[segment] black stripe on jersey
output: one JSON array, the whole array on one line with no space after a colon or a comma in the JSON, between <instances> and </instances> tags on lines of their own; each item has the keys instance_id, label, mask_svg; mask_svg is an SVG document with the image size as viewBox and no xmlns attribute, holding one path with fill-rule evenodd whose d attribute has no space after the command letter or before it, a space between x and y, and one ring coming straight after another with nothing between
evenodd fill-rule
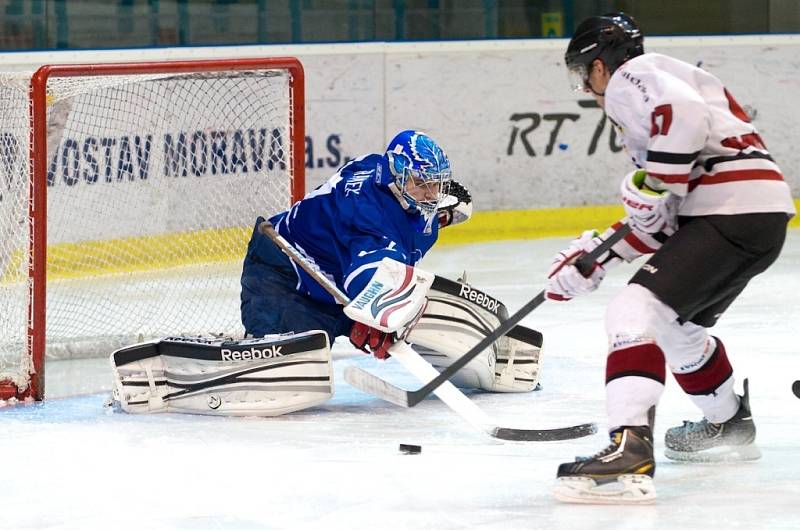
<instances>
[{"instance_id":1,"label":"black stripe on jersey","mask_svg":"<svg viewBox=\"0 0 800 530\"><path fill-rule=\"evenodd\" d=\"M692 153L675 153L647 150L647 161L652 162L670 164L677 164L682 165L694 162L700 153L700 151Z\"/></svg>"},{"instance_id":2,"label":"black stripe on jersey","mask_svg":"<svg viewBox=\"0 0 800 530\"><path fill-rule=\"evenodd\" d=\"M748 153L740 152L735 155L712 157L703 162L703 166L706 171L711 171L714 165L721 163L742 160L750 160L754 159L767 160L773 162L774 161L770 154L761 152L752 152Z\"/></svg>"}]
</instances>

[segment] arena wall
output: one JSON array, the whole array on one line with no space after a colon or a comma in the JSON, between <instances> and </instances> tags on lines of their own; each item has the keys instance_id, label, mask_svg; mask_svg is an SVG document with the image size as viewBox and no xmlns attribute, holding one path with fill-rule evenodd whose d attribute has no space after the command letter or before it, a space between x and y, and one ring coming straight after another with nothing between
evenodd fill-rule
<instances>
[{"instance_id":1,"label":"arena wall","mask_svg":"<svg viewBox=\"0 0 800 530\"><path fill-rule=\"evenodd\" d=\"M591 226L599 228L622 215L617 203L618 182L631 165L608 120L590 97L570 91L562 58L567 40L536 40L215 47L15 53L2 54L5 70L30 70L45 63L153 60L292 55L300 58L306 70L306 144L307 190L317 186L350 157L381 150L396 131L411 127L425 130L440 142L450 156L456 177L472 190L477 213L473 221L442 234L444 242L456 242L569 234ZM800 151L795 148L800 112L793 97L800 93L800 36L743 36L739 37L648 38L645 45L649 51L665 53L699 65L720 77L751 115L778 163L782 166L795 196L800 196Z\"/></svg>"}]
</instances>

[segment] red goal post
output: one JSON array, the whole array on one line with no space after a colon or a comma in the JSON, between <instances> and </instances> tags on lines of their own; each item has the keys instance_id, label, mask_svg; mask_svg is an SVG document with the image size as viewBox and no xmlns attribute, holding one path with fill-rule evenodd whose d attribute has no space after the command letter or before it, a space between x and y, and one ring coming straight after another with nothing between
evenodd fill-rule
<instances>
[{"instance_id":1,"label":"red goal post","mask_svg":"<svg viewBox=\"0 0 800 530\"><path fill-rule=\"evenodd\" d=\"M9 115L26 106L29 120L11 119L0 130L0 182L7 181L0 203L0 231L13 234L0 250L0 311L9 315L0 343L0 399L44 398L45 354L60 350L59 358L108 354L114 346L165 334L237 331L238 308L220 299L222 293L239 287L218 270L218 263L240 261L256 216L275 214L303 196L305 188L304 71L296 57L262 58L42 66L29 77L29 91L20 81L0 83L0 89L20 98L13 109L0 108ZM198 297L212 296L217 304L209 309L198 304ZM22 287L25 293L24 310L13 300ZM16 338L24 312L24 340Z\"/></svg>"}]
</instances>

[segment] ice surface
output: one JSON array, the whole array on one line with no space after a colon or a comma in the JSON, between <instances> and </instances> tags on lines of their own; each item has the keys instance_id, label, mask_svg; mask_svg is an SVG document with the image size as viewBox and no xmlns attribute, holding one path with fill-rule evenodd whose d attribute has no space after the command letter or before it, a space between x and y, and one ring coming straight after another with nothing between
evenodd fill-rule
<instances>
[{"instance_id":1,"label":"ice surface","mask_svg":"<svg viewBox=\"0 0 800 530\"><path fill-rule=\"evenodd\" d=\"M754 281L713 330L724 339L738 378L749 377L762 460L745 464L676 464L662 457L664 430L686 419L699 419L699 414L670 377L659 409L656 430L658 502L648 507L575 506L557 503L550 494L558 463L601 449L605 444L603 308L635 269L629 265L613 271L598 292L568 303L546 302L522 322L544 333L543 391L522 395L471 393L470 397L500 423L546 428L597 420L602 434L566 442L501 442L474 430L434 397L409 410L399 408L354 390L342 379L343 368L352 362L410 388L419 386L392 361L382 363L354 351L345 340L335 345L336 395L323 406L277 418L220 418L172 414L137 416L114 413L102 406L111 382L106 359L49 362L47 388L52 398L42 404L0 408L0 453L5 488L0 498L0 527L20 529L414 529L503 529L800 528L800 401L791 394L791 383L800 377L798 337L800 278L800 233L792 231L779 263ZM539 291L550 256L564 244L562 238L437 248L425 259L424 268L454 279L466 268L470 283L502 299L513 312ZM400 443L422 445L420 455L403 455L397 450Z\"/></svg>"}]
</instances>

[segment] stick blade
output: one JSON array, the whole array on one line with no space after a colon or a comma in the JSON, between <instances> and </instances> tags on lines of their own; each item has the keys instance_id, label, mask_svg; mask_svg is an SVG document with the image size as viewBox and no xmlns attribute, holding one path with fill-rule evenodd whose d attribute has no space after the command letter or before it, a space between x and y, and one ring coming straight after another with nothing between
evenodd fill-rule
<instances>
[{"instance_id":1,"label":"stick blade","mask_svg":"<svg viewBox=\"0 0 800 530\"><path fill-rule=\"evenodd\" d=\"M568 427L549 429L521 429L502 427L493 427L488 430L489 434L495 438L512 441L558 441L579 438L591 435L597 433L597 426L593 423L586 423Z\"/></svg>"},{"instance_id":2,"label":"stick blade","mask_svg":"<svg viewBox=\"0 0 800 530\"><path fill-rule=\"evenodd\" d=\"M407 408L412 406L409 401L409 394L408 392L393 385L369 372L355 366L347 366L344 371L344 379L352 386L364 392L399 406Z\"/></svg>"}]
</instances>

